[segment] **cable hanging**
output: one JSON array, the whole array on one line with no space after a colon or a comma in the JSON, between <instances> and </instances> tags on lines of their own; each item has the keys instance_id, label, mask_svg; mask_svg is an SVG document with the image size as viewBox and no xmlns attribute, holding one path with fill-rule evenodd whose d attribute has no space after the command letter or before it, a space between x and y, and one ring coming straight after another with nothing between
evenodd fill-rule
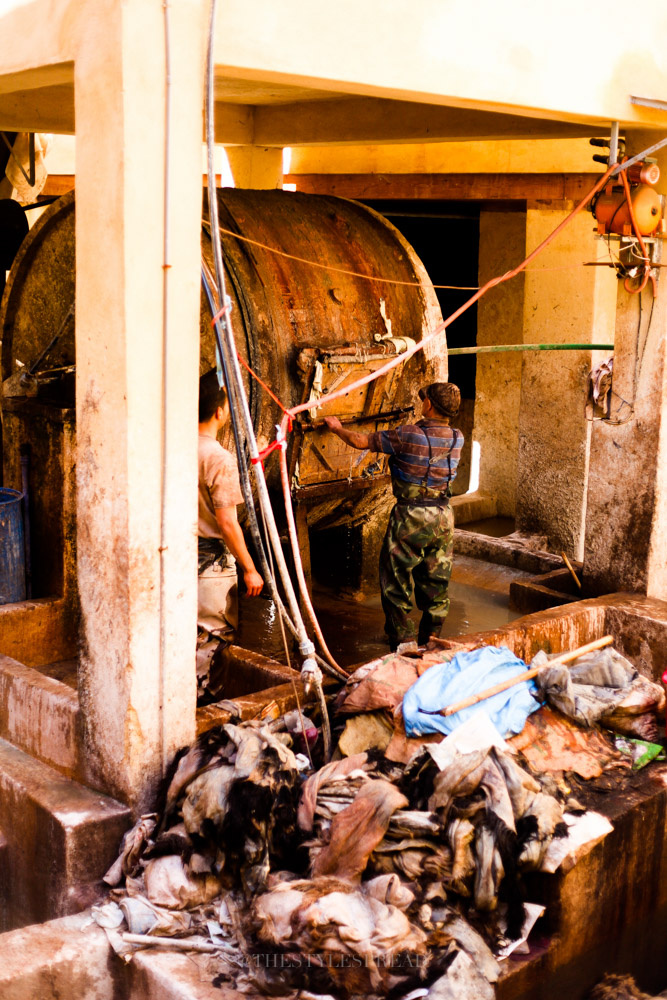
<instances>
[{"instance_id":1,"label":"cable hanging","mask_svg":"<svg viewBox=\"0 0 667 1000\"><path fill-rule=\"evenodd\" d=\"M322 673L315 656L315 648L307 633L285 559L269 496L244 387L229 312L230 301L227 297L219 225L214 163L214 51L216 0L212 0L210 11L206 83L206 122L208 173L209 218L219 302L224 307L215 321L216 339L220 362L224 369L231 409L236 411L253 468L259 501L276 563L287 600L291 619L298 635L299 651L303 658L301 672L306 690L313 688L317 694L326 715L326 709L322 689ZM345 680L348 675L332 659L326 663L326 669L339 680ZM267 582L273 594L278 591L264 560ZM237 446L238 463L245 468L245 456ZM246 502L250 513L253 503L251 494ZM289 421L286 413L283 418L286 427ZM326 656L328 652L325 644L322 649Z\"/></svg>"}]
</instances>

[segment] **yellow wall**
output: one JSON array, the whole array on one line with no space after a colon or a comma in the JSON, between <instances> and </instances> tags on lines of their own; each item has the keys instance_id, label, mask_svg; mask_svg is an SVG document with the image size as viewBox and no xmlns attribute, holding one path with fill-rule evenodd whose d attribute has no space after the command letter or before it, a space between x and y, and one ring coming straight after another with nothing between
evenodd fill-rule
<instances>
[{"instance_id":1,"label":"yellow wall","mask_svg":"<svg viewBox=\"0 0 667 1000\"><path fill-rule=\"evenodd\" d=\"M597 172L600 168L592 159L592 154L604 152L591 147L587 139L576 139L522 140L430 143L332 147L294 147L291 152L290 174L326 173L468 173Z\"/></svg>"}]
</instances>

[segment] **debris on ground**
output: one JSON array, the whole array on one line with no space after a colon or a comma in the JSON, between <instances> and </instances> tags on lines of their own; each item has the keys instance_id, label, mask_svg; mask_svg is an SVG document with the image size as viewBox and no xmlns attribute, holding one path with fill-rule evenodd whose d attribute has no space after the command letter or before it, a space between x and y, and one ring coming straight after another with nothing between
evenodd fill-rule
<instances>
[{"instance_id":1,"label":"debris on ground","mask_svg":"<svg viewBox=\"0 0 667 1000\"><path fill-rule=\"evenodd\" d=\"M538 687L543 697L564 715L587 727L597 723L620 734L654 742L658 735L656 716L665 710L665 693L662 687L642 676L625 657L613 648L605 648L582 656L570 667L560 665L550 668L546 654L538 653L530 666L544 665L537 678Z\"/></svg>"},{"instance_id":2,"label":"debris on ground","mask_svg":"<svg viewBox=\"0 0 667 1000\"><path fill-rule=\"evenodd\" d=\"M667 996L667 989L658 994L648 994L640 990L632 977L624 975L607 974L604 979L593 988L589 995L588 1000L658 1000Z\"/></svg>"},{"instance_id":3,"label":"debris on ground","mask_svg":"<svg viewBox=\"0 0 667 1000\"><path fill-rule=\"evenodd\" d=\"M470 690L470 667L478 689L489 686L514 657L506 649L456 649L428 648L424 655L393 654L359 668L332 699L332 723L339 742L331 761L323 760L319 708L281 713L275 704L258 719L208 730L175 758L156 812L142 817L123 839L119 858L106 875L111 900L92 912L117 952L128 961L137 948L151 945L203 953L213 981L245 993L295 997L294 991L344 1000L358 996L446 1000L492 1000L502 965L512 951L526 952L532 927L545 909L525 898L525 872L566 872L614 828L604 816L583 807L571 789L610 770L643 766L655 751L626 737L632 756L598 728L610 724L657 732L655 719L665 697L616 653L566 667L546 665L531 685L494 707L491 699L448 718L438 712ZM422 729L422 716L448 723L447 732ZM521 672L527 665L517 660L510 669Z\"/></svg>"}]
</instances>

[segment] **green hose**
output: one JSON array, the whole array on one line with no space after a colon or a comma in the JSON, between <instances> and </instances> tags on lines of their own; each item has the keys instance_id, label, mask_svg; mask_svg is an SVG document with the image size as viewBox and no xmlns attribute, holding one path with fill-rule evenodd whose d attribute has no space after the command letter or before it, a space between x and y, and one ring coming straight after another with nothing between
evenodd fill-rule
<instances>
[{"instance_id":1,"label":"green hose","mask_svg":"<svg viewBox=\"0 0 667 1000\"><path fill-rule=\"evenodd\" d=\"M523 344L488 346L482 346L448 349L448 355L460 355L499 352L518 351L570 350L584 350L588 351L599 350L614 350L614 344L592 344Z\"/></svg>"}]
</instances>

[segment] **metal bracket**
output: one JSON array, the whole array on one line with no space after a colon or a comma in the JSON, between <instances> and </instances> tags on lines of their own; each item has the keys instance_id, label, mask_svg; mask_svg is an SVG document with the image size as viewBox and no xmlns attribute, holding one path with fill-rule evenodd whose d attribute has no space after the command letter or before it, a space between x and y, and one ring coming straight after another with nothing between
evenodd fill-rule
<instances>
[{"instance_id":1,"label":"metal bracket","mask_svg":"<svg viewBox=\"0 0 667 1000\"><path fill-rule=\"evenodd\" d=\"M29 174L27 174L23 166L15 155L12 145L9 141L4 131L0 131L0 135L9 152L10 155L19 168L25 179L30 187L34 187L36 179L35 137L35 133L29 132Z\"/></svg>"}]
</instances>

